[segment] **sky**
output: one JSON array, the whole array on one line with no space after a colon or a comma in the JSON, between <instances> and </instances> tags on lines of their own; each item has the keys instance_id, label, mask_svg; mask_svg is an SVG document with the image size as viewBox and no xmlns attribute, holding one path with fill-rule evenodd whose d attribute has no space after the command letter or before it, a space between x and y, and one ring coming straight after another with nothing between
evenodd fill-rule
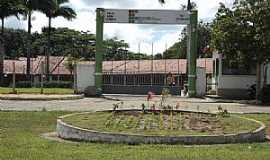
<instances>
[{"instance_id":1,"label":"sky","mask_svg":"<svg viewBox=\"0 0 270 160\"><path fill-rule=\"evenodd\" d=\"M135 52L139 52L139 43L141 53L151 54L152 50L152 42L154 47L153 54L161 53L171 46L176 42L179 41L180 34L184 26L176 25L149 25L127 24L105 24L104 29L104 38L111 38L116 37L129 43L131 51ZM105 8L128 9L169 9L176 10L181 8L181 4L186 4L188 0L167 0L165 4L161 4L156 0L83 0L70 0L69 6L73 8L77 13L77 18L71 21L68 21L60 17L53 20L52 23L53 27L66 27L80 31L90 31L94 34L96 32L95 11L96 8ZM227 5L231 5L233 0L191 0L197 4L198 8L199 19L205 21L211 21L214 17L217 10L220 2L224 3ZM33 16L33 32L41 32L41 28L48 25L48 20L45 15L36 11ZM18 20L14 17L7 18L6 27L26 29L27 27L27 21L22 20Z\"/></svg>"}]
</instances>

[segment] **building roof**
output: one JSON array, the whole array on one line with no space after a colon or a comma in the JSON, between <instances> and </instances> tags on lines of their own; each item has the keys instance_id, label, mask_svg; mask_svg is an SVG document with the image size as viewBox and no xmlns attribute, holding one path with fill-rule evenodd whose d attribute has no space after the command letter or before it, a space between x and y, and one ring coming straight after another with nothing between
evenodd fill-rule
<instances>
[{"instance_id":1,"label":"building roof","mask_svg":"<svg viewBox=\"0 0 270 160\"><path fill-rule=\"evenodd\" d=\"M116 61L103 61L103 73L110 73L117 74L121 73L134 74L141 74L156 73L154 74L163 73L167 73L171 72L171 73L175 74L179 73L184 74L186 73L187 63L187 59L170 59L166 60L138 60ZM50 56L50 72L55 75L59 74L62 75L66 75L71 74L69 70L64 65L66 59L63 57L58 57ZM4 60L4 73L9 74L13 73L13 62L15 62L16 70L16 74L26 74L26 58L20 58L17 60ZM31 74L41 74L41 63L44 62L45 64L45 56L39 56L39 57L31 59ZM197 59L197 66L205 68L209 74L213 72L213 62L211 58L204 59ZM92 64L96 63L93 61L88 61L84 62L79 62L81 63ZM153 70L152 67L152 62L153 64Z\"/></svg>"},{"instance_id":2,"label":"building roof","mask_svg":"<svg viewBox=\"0 0 270 160\"><path fill-rule=\"evenodd\" d=\"M170 72L175 74L180 73L185 74L186 72L187 64L187 60L185 59L170 59L166 60L143 60L137 61L139 60L121 61L105 61L103 64L103 72L116 73L125 73L125 70L127 74L141 73L145 74L150 73L168 73ZM197 66L205 68L206 66L207 73L212 73L213 71L213 62L211 58L207 58L209 59L198 59L197 62ZM153 70L152 67L152 62L153 64Z\"/></svg>"}]
</instances>

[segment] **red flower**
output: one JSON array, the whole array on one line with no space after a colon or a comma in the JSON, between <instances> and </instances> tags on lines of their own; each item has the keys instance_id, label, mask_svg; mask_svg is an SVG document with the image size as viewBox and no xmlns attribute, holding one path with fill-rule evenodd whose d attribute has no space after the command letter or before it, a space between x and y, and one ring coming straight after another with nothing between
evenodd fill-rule
<instances>
[{"instance_id":1,"label":"red flower","mask_svg":"<svg viewBox=\"0 0 270 160\"><path fill-rule=\"evenodd\" d=\"M153 100L153 98L155 94L152 92L150 91L148 92L147 101L150 101L152 98Z\"/></svg>"}]
</instances>

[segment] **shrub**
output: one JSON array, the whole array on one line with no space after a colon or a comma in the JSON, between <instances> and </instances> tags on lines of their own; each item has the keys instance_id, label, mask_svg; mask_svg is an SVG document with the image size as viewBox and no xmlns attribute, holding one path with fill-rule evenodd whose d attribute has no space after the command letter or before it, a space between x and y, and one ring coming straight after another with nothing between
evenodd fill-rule
<instances>
[{"instance_id":1,"label":"shrub","mask_svg":"<svg viewBox=\"0 0 270 160\"><path fill-rule=\"evenodd\" d=\"M16 88L31 88L32 86L31 87L31 82L29 81L18 81L20 82L16 82ZM11 86L12 86L12 85L11 84Z\"/></svg>"},{"instance_id":2,"label":"shrub","mask_svg":"<svg viewBox=\"0 0 270 160\"><path fill-rule=\"evenodd\" d=\"M47 82L44 82L43 85L44 88L72 88L73 86L73 82L67 81L51 81ZM30 81L20 81L16 83L16 88L31 88L32 86ZM37 87L41 87L41 84L40 83L35 86Z\"/></svg>"},{"instance_id":3,"label":"shrub","mask_svg":"<svg viewBox=\"0 0 270 160\"><path fill-rule=\"evenodd\" d=\"M73 86L73 82L67 81L58 81L60 82L56 81L51 81L47 82L44 82L43 86L45 87L43 88L72 88Z\"/></svg>"},{"instance_id":4,"label":"shrub","mask_svg":"<svg viewBox=\"0 0 270 160\"><path fill-rule=\"evenodd\" d=\"M260 93L260 95L259 99L264 103L270 103L270 85L265 85L267 86L264 86Z\"/></svg>"}]
</instances>

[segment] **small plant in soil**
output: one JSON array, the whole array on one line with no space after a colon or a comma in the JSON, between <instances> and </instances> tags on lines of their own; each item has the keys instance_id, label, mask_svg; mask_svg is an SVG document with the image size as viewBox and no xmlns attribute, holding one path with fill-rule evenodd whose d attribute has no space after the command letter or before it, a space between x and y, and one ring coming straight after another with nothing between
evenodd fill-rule
<instances>
[{"instance_id":1,"label":"small plant in soil","mask_svg":"<svg viewBox=\"0 0 270 160\"><path fill-rule=\"evenodd\" d=\"M159 128L161 131L164 127L164 124L163 115L162 111L160 113L159 124Z\"/></svg>"},{"instance_id":2,"label":"small plant in soil","mask_svg":"<svg viewBox=\"0 0 270 160\"><path fill-rule=\"evenodd\" d=\"M123 108L124 102L118 102L120 103L113 104L113 110L114 112L121 108Z\"/></svg>"},{"instance_id":3,"label":"small plant in soil","mask_svg":"<svg viewBox=\"0 0 270 160\"><path fill-rule=\"evenodd\" d=\"M42 112L47 112L47 110L44 106L42 109Z\"/></svg>"},{"instance_id":4,"label":"small plant in soil","mask_svg":"<svg viewBox=\"0 0 270 160\"><path fill-rule=\"evenodd\" d=\"M170 113L170 123L171 121L170 126L171 130L173 130L173 110L171 110Z\"/></svg>"},{"instance_id":5,"label":"small plant in soil","mask_svg":"<svg viewBox=\"0 0 270 160\"><path fill-rule=\"evenodd\" d=\"M141 105L142 109L142 113L145 113L146 107L144 103Z\"/></svg>"},{"instance_id":6,"label":"small plant in soil","mask_svg":"<svg viewBox=\"0 0 270 160\"><path fill-rule=\"evenodd\" d=\"M165 104L167 99L170 95L170 90L166 88L165 87L162 91L160 104L161 108L163 108Z\"/></svg>"},{"instance_id":7,"label":"small plant in soil","mask_svg":"<svg viewBox=\"0 0 270 160\"><path fill-rule=\"evenodd\" d=\"M154 112L156 111L156 104L153 104L151 107L151 111Z\"/></svg>"},{"instance_id":8,"label":"small plant in soil","mask_svg":"<svg viewBox=\"0 0 270 160\"><path fill-rule=\"evenodd\" d=\"M224 109L220 106L218 106L218 115L224 118L226 117L230 117L230 115L227 109Z\"/></svg>"},{"instance_id":9,"label":"small plant in soil","mask_svg":"<svg viewBox=\"0 0 270 160\"><path fill-rule=\"evenodd\" d=\"M114 112L109 113L105 112L103 113L89 114L92 116L81 116L82 122L78 122L78 118L70 124L78 123L85 124L86 127L82 126L82 127L92 129L96 128L101 130L103 126L104 131L121 132L128 133L145 134L150 135L154 134L161 135L175 135L193 133L197 134L201 133L212 134L234 133L245 126L244 122L240 119L234 117L222 118L219 116L204 114L200 114L200 118L198 118L198 113L175 112L171 110L162 111L154 112L147 111L144 113L140 111L123 111L114 113ZM95 124L99 124L98 126Z\"/></svg>"},{"instance_id":10,"label":"small plant in soil","mask_svg":"<svg viewBox=\"0 0 270 160\"><path fill-rule=\"evenodd\" d=\"M111 127L111 122L113 121L114 117L113 118L114 114L115 113L113 113L109 115L105 123L105 127L107 128Z\"/></svg>"},{"instance_id":11,"label":"small plant in soil","mask_svg":"<svg viewBox=\"0 0 270 160\"><path fill-rule=\"evenodd\" d=\"M178 127L181 131L183 125L182 124L182 115L180 111L178 114Z\"/></svg>"},{"instance_id":12,"label":"small plant in soil","mask_svg":"<svg viewBox=\"0 0 270 160\"><path fill-rule=\"evenodd\" d=\"M149 109L150 107L150 103L152 99L153 99L155 94L153 92L149 91L147 95L147 104Z\"/></svg>"}]
</instances>

